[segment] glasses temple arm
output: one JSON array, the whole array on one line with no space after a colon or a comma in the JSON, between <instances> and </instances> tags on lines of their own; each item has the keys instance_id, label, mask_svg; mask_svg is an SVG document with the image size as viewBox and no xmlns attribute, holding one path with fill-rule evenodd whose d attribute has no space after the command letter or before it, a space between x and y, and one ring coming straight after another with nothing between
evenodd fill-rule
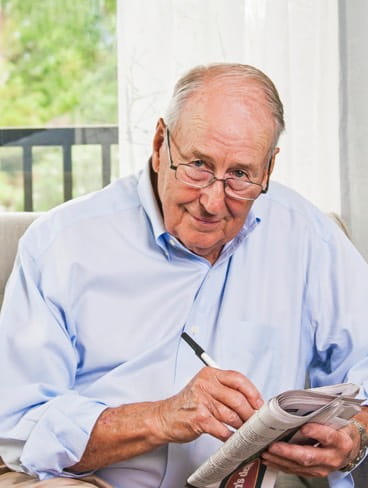
<instances>
[{"instance_id":1,"label":"glasses temple arm","mask_svg":"<svg viewBox=\"0 0 368 488\"><path fill-rule=\"evenodd\" d=\"M266 185L264 189L262 189L261 193L266 194L269 188L269 184L271 172L271 168L273 156L271 156L271 157L268 164L267 169L267 178Z\"/></svg>"}]
</instances>

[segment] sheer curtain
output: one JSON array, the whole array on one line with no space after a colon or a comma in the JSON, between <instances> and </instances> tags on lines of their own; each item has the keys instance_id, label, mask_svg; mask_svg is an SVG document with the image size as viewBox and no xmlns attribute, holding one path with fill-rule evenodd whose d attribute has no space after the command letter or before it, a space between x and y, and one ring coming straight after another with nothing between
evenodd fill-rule
<instances>
[{"instance_id":1,"label":"sheer curtain","mask_svg":"<svg viewBox=\"0 0 368 488\"><path fill-rule=\"evenodd\" d=\"M121 171L125 174L140 168L150 155L152 135L156 121L163 114L174 83L179 75L196 64L223 61L252 64L264 70L275 82L285 106L287 130L280 140L281 150L273 177L298 191L324 211L342 213L360 250L368 257L368 226L364 224L361 205L367 197L364 184L368 178L368 170L363 166L368 150L366 139L368 111L363 96L367 89L367 64L364 50L367 43L366 23L368 6L365 0L350 2L342 0L203 0L120 0L118 12L119 31L120 125ZM358 82L355 62L361 53L361 63Z\"/></svg>"},{"instance_id":2,"label":"sheer curtain","mask_svg":"<svg viewBox=\"0 0 368 488\"><path fill-rule=\"evenodd\" d=\"M164 112L175 81L184 71L197 64L220 61L243 61L244 0L121 0L118 4L119 60L121 169L123 174L142 166L150 153L151 140L156 121Z\"/></svg>"}]
</instances>

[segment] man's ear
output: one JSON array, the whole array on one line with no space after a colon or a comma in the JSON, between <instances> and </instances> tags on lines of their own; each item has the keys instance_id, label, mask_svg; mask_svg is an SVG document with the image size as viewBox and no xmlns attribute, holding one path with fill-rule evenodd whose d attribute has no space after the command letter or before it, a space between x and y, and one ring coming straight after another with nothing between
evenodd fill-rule
<instances>
[{"instance_id":1,"label":"man's ear","mask_svg":"<svg viewBox=\"0 0 368 488\"><path fill-rule=\"evenodd\" d=\"M157 173L159 169L160 165L160 151L164 142L165 136L166 127L164 122L162 118L160 118L157 123L155 133L153 140L152 162L152 166L153 170Z\"/></svg>"},{"instance_id":2,"label":"man's ear","mask_svg":"<svg viewBox=\"0 0 368 488\"><path fill-rule=\"evenodd\" d=\"M276 148L273 149L270 160L269 160L262 182L263 191L264 193L268 191L269 182L270 176L272 173L274 168L276 156L280 150L277 146Z\"/></svg>"},{"instance_id":3,"label":"man's ear","mask_svg":"<svg viewBox=\"0 0 368 488\"><path fill-rule=\"evenodd\" d=\"M276 157L276 155L280 152L280 148L278 147L277 147L273 150L270 163L269 171L269 175L271 175L273 171L275 163Z\"/></svg>"}]
</instances>

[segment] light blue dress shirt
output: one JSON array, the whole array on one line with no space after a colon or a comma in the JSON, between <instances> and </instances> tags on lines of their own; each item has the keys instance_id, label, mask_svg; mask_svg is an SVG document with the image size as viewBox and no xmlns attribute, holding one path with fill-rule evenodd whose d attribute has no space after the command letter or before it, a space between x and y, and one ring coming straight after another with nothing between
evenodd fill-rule
<instances>
[{"instance_id":1,"label":"light blue dress shirt","mask_svg":"<svg viewBox=\"0 0 368 488\"><path fill-rule=\"evenodd\" d=\"M313 386L349 381L360 384L364 396L368 389L367 328L368 267L364 260L334 223L296 193L276 183L256 201L241 232L226 245L218 261L212 266L204 259L190 252L165 230L146 170L139 175L119 180L103 190L60 206L36 221L21 240L14 270L8 283L0 323L0 455L14 468L45 478L67 474L63 469L76 463L81 457L96 419L106 407L135 402L164 399L179 391L203 366L180 336L184 329L224 368L238 370L250 378L266 399L284 390L303 387L308 366ZM204 435L194 442L164 446L144 455L100 470L96 473L117 488L170 488L183 486L188 475L221 444L209 435ZM353 486L349 476L339 474L333 484L336 488Z\"/></svg>"}]
</instances>

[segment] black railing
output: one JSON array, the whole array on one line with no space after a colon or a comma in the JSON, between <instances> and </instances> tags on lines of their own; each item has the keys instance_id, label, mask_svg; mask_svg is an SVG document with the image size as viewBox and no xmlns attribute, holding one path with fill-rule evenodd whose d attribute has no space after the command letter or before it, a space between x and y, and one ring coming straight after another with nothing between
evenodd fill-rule
<instances>
[{"instance_id":1,"label":"black railing","mask_svg":"<svg viewBox=\"0 0 368 488\"><path fill-rule=\"evenodd\" d=\"M111 146L118 143L118 126L100 126L98 127L73 127L51 128L26 128L0 129L0 146L13 147L22 147L22 163L24 195L24 210L29 211L33 211L33 198L32 169L33 161L32 150L34 146L58 146L62 148L63 154L63 194L64 202L72 198L73 187L72 174L72 145L97 145L101 146L101 152L102 178L101 185L106 186L111 180Z\"/></svg>"}]
</instances>

